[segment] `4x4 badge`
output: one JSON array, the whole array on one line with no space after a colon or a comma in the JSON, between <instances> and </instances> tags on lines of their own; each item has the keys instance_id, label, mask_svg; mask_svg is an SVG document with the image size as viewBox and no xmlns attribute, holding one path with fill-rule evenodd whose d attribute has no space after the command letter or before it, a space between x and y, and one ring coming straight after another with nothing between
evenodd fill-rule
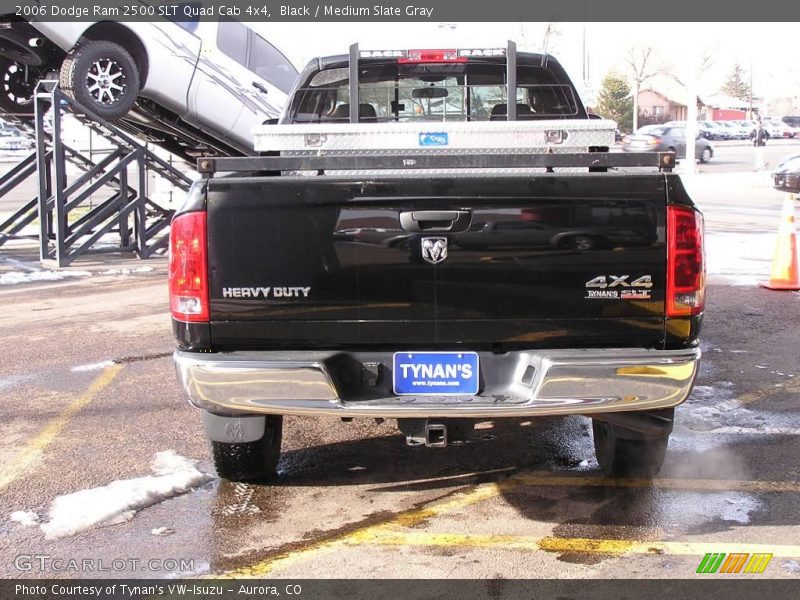
<instances>
[{"instance_id":1,"label":"4x4 badge","mask_svg":"<svg viewBox=\"0 0 800 600\"><path fill-rule=\"evenodd\" d=\"M438 264L444 261L448 255L448 241L446 237L427 237L421 239L421 248L422 258L426 261L432 264Z\"/></svg>"}]
</instances>

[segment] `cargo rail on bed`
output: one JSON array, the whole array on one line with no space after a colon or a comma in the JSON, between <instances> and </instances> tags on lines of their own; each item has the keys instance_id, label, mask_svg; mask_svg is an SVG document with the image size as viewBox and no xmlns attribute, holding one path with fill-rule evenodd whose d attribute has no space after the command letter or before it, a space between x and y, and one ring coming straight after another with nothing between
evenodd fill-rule
<instances>
[{"instance_id":1,"label":"cargo rail on bed","mask_svg":"<svg viewBox=\"0 0 800 600\"><path fill-rule=\"evenodd\" d=\"M434 169L525 169L586 168L590 171L605 171L610 168L655 167L662 172L671 172L675 164L675 154L671 152L643 153L596 152L576 153L524 153L505 155L473 153L467 154L423 154L409 152L395 154L355 155L330 155L238 157L202 158L198 160L198 172L206 178L220 172L264 172L268 173L314 171L321 176L327 171L369 170L367 171Z\"/></svg>"}]
</instances>

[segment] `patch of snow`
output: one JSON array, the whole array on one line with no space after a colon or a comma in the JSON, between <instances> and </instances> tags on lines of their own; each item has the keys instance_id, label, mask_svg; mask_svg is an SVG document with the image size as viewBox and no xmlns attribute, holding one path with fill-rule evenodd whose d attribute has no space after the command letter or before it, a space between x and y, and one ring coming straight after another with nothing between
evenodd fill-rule
<instances>
[{"instance_id":1,"label":"patch of snow","mask_svg":"<svg viewBox=\"0 0 800 600\"><path fill-rule=\"evenodd\" d=\"M27 272L32 272L42 270L36 265L30 264L10 257L2 258L2 262L12 265L17 269Z\"/></svg>"},{"instance_id":2,"label":"patch of snow","mask_svg":"<svg viewBox=\"0 0 800 600\"><path fill-rule=\"evenodd\" d=\"M0 390L3 390L11 388L31 380L35 379L35 376L29 374L27 375L14 375L0 379Z\"/></svg>"},{"instance_id":3,"label":"patch of snow","mask_svg":"<svg viewBox=\"0 0 800 600\"><path fill-rule=\"evenodd\" d=\"M800 563L795 560L786 561L780 565L784 569L793 573L800 573Z\"/></svg>"},{"instance_id":4,"label":"patch of snow","mask_svg":"<svg viewBox=\"0 0 800 600\"><path fill-rule=\"evenodd\" d=\"M68 277L84 277L91 276L93 273L86 271L60 271L40 270L38 271L28 271L24 272L16 271L11 271L0 274L0 285L10 285L43 281L54 281L61 280Z\"/></svg>"},{"instance_id":5,"label":"patch of snow","mask_svg":"<svg viewBox=\"0 0 800 600\"><path fill-rule=\"evenodd\" d=\"M200 471L196 461L183 457L170 450L156 453L151 465L152 475L131 479L115 481L105 486L80 491L60 496L54 499L49 510L49 522L42 524L41 528L47 540L68 536L98 525L108 525L130 521L137 511L189 491L210 480L211 476Z\"/></svg>"},{"instance_id":6,"label":"patch of snow","mask_svg":"<svg viewBox=\"0 0 800 600\"><path fill-rule=\"evenodd\" d=\"M26 527L35 525L39 523L39 517L36 513L29 511L16 511L10 514L10 520L19 524Z\"/></svg>"},{"instance_id":7,"label":"patch of snow","mask_svg":"<svg viewBox=\"0 0 800 600\"><path fill-rule=\"evenodd\" d=\"M106 360L99 362L90 364L80 365L70 368L71 372L86 372L100 370L115 364L113 360Z\"/></svg>"},{"instance_id":8,"label":"patch of snow","mask_svg":"<svg viewBox=\"0 0 800 600\"><path fill-rule=\"evenodd\" d=\"M129 275L133 273L146 273L155 271L153 267L139 267L132 269L127 268L117 269L112 269L100 272L99 275Z\"/></svg>"},{"instance_id":9,"label":"patch of snow","mask_svg":"<svg viewBox=\"0 0 800 600\"><path fill-rule=\"evenodd\" d=\"M175 533L175 530L170 528L164 527L158 527L160 528L155 528L151 530L151 534L155 536L167 536Z\"/></svg>"},{"instance_id":10,"label":"patch of snow","mask_svg":"<svg viewBox=\"0 0 800 600\"><path fill-rule=\"evenodd\" d=\"M752 434L775 435L800 435L800 428L784 427L759 427L737 426L721 426L708 430L693 430L697 433L730 434Z\"/></svg>"},{"instance_id":11,"label":"patch of snow","mask_svg":"<svg viewBox=\"0 0 800 600\"><path fill-rule=\"evenodd\" d=\"M752 514L763 508L763 501L751 494L742 492L734 492L716 493L685 491L676 492L672 491L664 493L660 516L663 522L678 521L684 527L718 521L733 523L739 523L745 525L751 522Z\"/></svg>"}]
</instances>

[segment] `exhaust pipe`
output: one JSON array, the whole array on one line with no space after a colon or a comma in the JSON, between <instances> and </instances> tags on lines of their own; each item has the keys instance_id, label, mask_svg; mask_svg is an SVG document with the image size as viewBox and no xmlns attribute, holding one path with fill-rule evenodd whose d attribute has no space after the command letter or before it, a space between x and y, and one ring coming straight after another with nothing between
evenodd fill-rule
<instances>
[{"instance_id":1,"label":"exhaust pipe","mask_svg":"<svg viewBox=\"0 0 800 600\"><path fill-rule=\"evenodd\" d=\"M40 37L34 37L29 39L29 46L35 48L42 47L44 44L44 39Z\"/></svg>"}]
</instances>

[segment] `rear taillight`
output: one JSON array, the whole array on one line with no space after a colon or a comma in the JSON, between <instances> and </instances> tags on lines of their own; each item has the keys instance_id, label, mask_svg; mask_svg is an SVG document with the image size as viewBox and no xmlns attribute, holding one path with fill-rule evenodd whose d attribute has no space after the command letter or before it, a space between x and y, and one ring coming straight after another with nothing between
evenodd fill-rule
<instances>
[{"instance_id":1,"label":"rear taillight","mask_svg":"<svg viewBox=\"0 0 800 600\"><path fill-rule=\"evenodd\" d=\"M172 221L170 235L169 282L171 313L176 320L194 322L209 321L208 276L206 247L207 217L206 212L193 212L179 216Z\"/></svg>"},{"instance_id":2,"label":"rear taillight","mask_svg":"<svg viewBox=\"0 0 800 600\"><path fill-rule=\"evenodd\" d=\"M703 311L705 298L705 267L703 237L703 219L700 213L690 208L678 206L667 206L667 284L666 313L668 317L675 317L697 315Z\"/></svg>"}]
</instances>

